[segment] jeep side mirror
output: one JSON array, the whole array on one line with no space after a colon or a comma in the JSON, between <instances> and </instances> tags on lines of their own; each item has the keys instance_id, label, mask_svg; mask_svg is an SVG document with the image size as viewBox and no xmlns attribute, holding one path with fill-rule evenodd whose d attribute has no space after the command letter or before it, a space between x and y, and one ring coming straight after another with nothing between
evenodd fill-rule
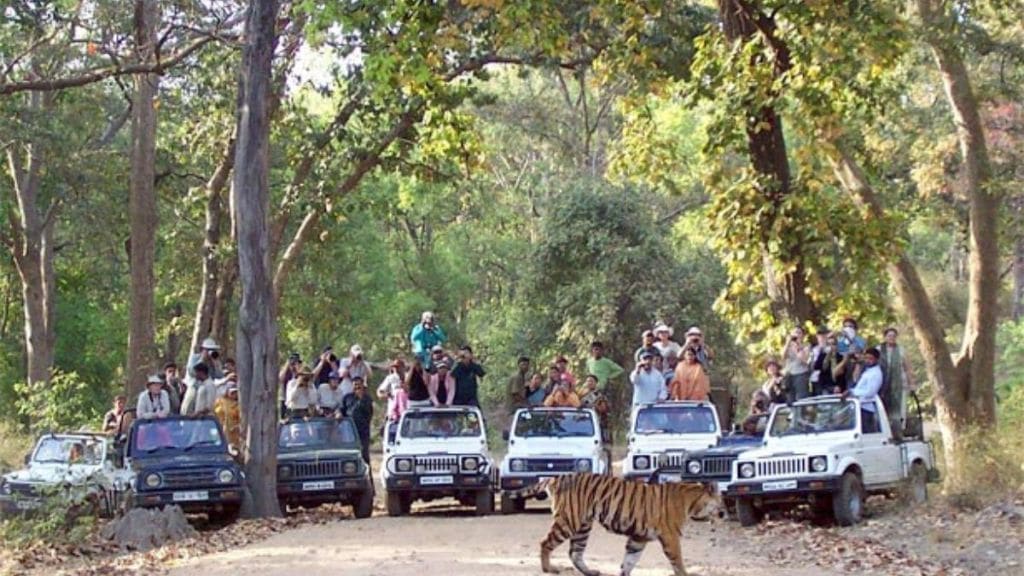
<instances>
[{"instance_id":1,"label":"jeep side mirror","mask_svg":"<svg viewBox=\"0 0 1024 576\"><path fill-rule=\"evenodd\" d=\"M504 430L503 432L502 430L502 438L504 441L508 441L510 437L510 433L508 430Z\"/></svg>"},{"instance_id":2,"label":"jeep side mirror","mask_svg":"<svg viewBox=\"0 0 1024 576\"><path fill-rule=\"evenodd\" d=\"M31 462L32 452L28 453L24 456L24 463L27 467Z\"/></svg>"}]
</instances>

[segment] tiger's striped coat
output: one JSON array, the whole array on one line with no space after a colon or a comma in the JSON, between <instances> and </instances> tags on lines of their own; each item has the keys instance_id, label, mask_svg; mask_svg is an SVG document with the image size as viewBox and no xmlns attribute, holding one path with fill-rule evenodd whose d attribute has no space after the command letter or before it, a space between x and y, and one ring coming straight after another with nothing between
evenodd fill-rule
<instances>
[{"instance_id":1,"label":"tiger's striped coat","mask_svg":"<svg viewBox=\"0 0 1024 576\"><path fill-rule=\"evenodd\" d=\"M647 543L658 539L677 576L685 575L680 545L682 527L690 517L706 516L719 503L714 488L698 484L674 484L652 485L626 481L620 478L586 473L579 473L546 480L521 492L524 497L546 491L551 499L553 523L547 536L541 543L541 564L544 572L555 572L550 563L551 553L565 540L570 540L570 557L574 567L587 576L596 576L599 572L588 568L583 558L589 535L595 521L614 533L628 536L626 550L621 569L621 576L629 576Z\"/></svg>"}]
</instances>

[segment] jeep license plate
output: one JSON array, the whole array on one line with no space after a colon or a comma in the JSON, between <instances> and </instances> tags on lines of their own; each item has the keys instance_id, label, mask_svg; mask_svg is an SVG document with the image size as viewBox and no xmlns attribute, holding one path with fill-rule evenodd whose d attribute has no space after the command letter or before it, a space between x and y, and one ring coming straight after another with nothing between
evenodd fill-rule
<instances>
[{"instance_id":1,"label":"jeep license plate","mask_svg":"<svg viewBox=\"0 0 1024 576\"><path fill-rule=\"evenodd\" d=\"M183 492L174 492L172 496L173 501L178 502L182 502L205 501L209 499L209 493L206 491L187 491Z\"/></svg>"},{"instance_id":2,"label":"jeep license plate","mask_svg":"<svg viewBox=\"0 0 1024 576\"><path fill-rule=\"evenodd\" d=\"M787 480L789 481L765 482L763 483L762 487L764 491L776 491L796 489L798 484L796 480Z\"/></svg>"},{"instance_id":3,"label":"jeep license plate","mask_svg":"<svg viewBox=\"0 0 1024 576\"><path fill-rule=\"evenodd\" d=\"M659 478L661 482L670 483L679 483L682 479L681 474L661 474Z\"/></svg>"},{"instance_id":4,"label":"jeep license plate","mask_svg":"<svg viewBox=\"0 0 1024 576\"><path fill-rule=\"evenodd\" d=\"M453 475L444 475L442 476L425 476L420 478L420 485L446 485L453 484L454 480Z\"/></svg>"},{"instance_id":5,"label":"jeep license plate","mask_svg":"<svg viewBox=\"0 0 1024 576\"><path fill-rule=\"evenodd\" d=\"M16 503L16 508L20 510L32 510L40 507L40 502L35 500L17 500Z\"/></svg>"},{"instance_id":6,"label":"jeep license plate","mask_svg":"<svg viewBox=\"0 0 1024 576\"><path fill-rule=\"evenodd\" d=\"M304 482L302 485L302 491L310 491L333 490L335 485L333 481L315 481L313 482Z\"/></svg>"}]
</instances>

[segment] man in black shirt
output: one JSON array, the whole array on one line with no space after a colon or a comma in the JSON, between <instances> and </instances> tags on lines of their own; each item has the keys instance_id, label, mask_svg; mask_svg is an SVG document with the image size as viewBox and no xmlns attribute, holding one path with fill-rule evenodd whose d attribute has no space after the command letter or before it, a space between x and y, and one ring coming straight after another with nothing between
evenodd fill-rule
<instances>
[{"instance_id":1,"label":"man in black shirt","mask_svg":"<svg viewBox=\"0 0 1024 576\"><path fill-rule=\"evenodd\" d=\"M369 452L371 423L373 412L373 402L366 390L366 385L361 377L353 377L353 391L344 397L342 401L342 414L346 417L351 418L359 436L362 447L362 455L365 462L370 464L370 456Z\"/></svg>"},{"instance_id":2,"label":"man in black shirt","mask_svg":"<svg viewBox=\"0 0 1024 576\"><path fill-rule=\"evenodd\" d=\"M451 373L456 383L456 390L453 404L479 407L478 392L478 379L486 375L484 368L474 360L472 348L468 345L464 345L459 351L460 359Z\"/></svg>"}]
</instances>

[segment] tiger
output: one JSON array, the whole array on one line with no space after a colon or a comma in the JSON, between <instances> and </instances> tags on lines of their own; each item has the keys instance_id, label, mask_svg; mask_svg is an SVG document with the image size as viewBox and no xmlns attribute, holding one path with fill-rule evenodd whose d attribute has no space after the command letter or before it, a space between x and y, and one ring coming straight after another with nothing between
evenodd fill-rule
<instances>
[{"instance_id":1,"label":"tiger","mask_svg":"<svg viewBox=\"0 0 1024 576\"><path fill-rule=\"evenodd\" d=\"M570 539L570 558L574 567L586 576L597 576L599 572L588 567L583 558L589 535L595 520L611 532L629 537L619 576L629 576L636 565L647 543L658 539L677 576L685 576L680 544L681 531L688 519L708 519L720 510L716 487L693 483L646 484L609 476L589 473L577 473L546 479L531 487L519 491L518 497L530 497L546 492L551 499L553 521L550 531L540 545L541 568L544 573L557 573L550 561L551 553L566 539Z\"/></svg>"}]
</instances>

